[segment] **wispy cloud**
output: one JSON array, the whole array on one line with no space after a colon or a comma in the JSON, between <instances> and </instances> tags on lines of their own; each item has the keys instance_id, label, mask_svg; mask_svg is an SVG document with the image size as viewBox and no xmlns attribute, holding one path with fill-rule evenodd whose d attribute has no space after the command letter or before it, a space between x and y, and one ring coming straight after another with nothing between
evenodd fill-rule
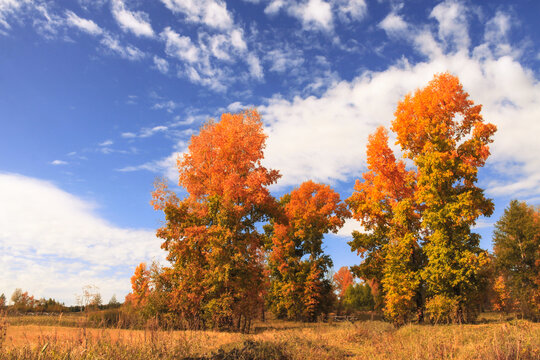
<instances>
[{"instance_id":1,"label":"wispy cloud","mask_svg":"<svg viewBox=\"0 0 540 360\"><path fill-rule=\"evenodd\" d=\"M171 113L177 108L179 104L171 100L166 101L160 102L154 104L152 107L152 109L161 110L165 110L170 113Z\"/></svg>"},{"instance_id":2,"label":"wispy cloud","mask_svg":"<svg viewBox=\"0 0 540 360\"><path fill-rule=\"evenodd\" d=\"M183 152L175 152L170 155L162 159L157 160L148 162L140 165L132 166L128 166L121 168L117 169L117 171L122 172L144 171L148 171L159 174L163 174L167 179L176 184L178 180L177 159L181 156Z\"/></svg>"},{"instance_id":3,"label":"wispy cloud","mask_svg":"<svg viewBox=\"0 0 540 360\"><path fill-rule=\"evenodd\" d=\"M161 125L153 127L140 129L140 132L136 133L130 132L125 132L120 135L124 138L130 139L137 138L145 138L150 137L156 134L166 132L169 128L166 126Z\"/></svg>"},{"instance_id":4,"label":"wispy cloud","mask_svg":"<svg viewBox=\"0 0 540 360\"><path fill-rule=\"evenodd\" d=\"M6 30L10 30L11 26L9 22L10 18L15 18L15 21L19 15L20 16L27 6L32 5L32 0L2 0L0 3L0 34L6 35L7 34Z\"/></svg>"},{"instance_id":5,"label":"wispy cloud","mask_svg":"<svg viewBox=\"0 0 540 360\"><path fill-rule=\"evenodd\" d=\"M87 19L82 18L77 15L73 12L68 10L65 14L66 14L66 21L68 25L75 27L89 34L94 35L102 35L103 31L94 21Z\"/></svg>"},{"instance_id":6,"label":"wispy cloud","mask_svg":"<svg viewBox=\"0 0 540 360\"><path fill-rule=\"evenodd\" d=\"M199 49L192 43L190 38L186 36L182 36L177 33L169 27L166 27L160 34L161 39L165 41L165 50L168 55L191 63L197 62L199 59Z\"/></svg>"},{"instance_id":7,"label":"wispy cloud","mask_svg":"<svg viewBox=\"0 0 540 360\"><path fill-rule=\"evenodd\" d=\"M320 30L333 32L336 18L345 23L353 21L360 21L367 15L367 5L365 0L308 0L304 1L294 0L271 0L265 9L265 13L271 16L276 16L280 11L284 11L290 16L297 18L301 23L304 30Z\"/></svg>"},{"instance_id":8,"label":"wispy cloud","mask_svg":"<svg viewBox=\"0 0 540 360\"><path fill-rule=\"evenodd\" d=\"M148 14L140 11L130 11L122 0L112 0L112 13L115 19L123 31L127 32L131 32L137 36L152 37L155 35L150 22Z\"/></svg>"},{"instance_id":9,"label":"wispy cloud","mask_svg":"<svg viewBox=\"0 0 540 360\"><path fill-rule=\"evenodd\" d=\"M106 140L98 144L98 146L103 147L112 145L114 142L112 140L108 139L109 140Z\"/></svg>"},{"instance_id":10,"label":"wispy cloud","mask_svg":"<svg viewBox=\"0 0 540 360\"><path fill-rule=\"evenodd\" d=\"M114 53L125 59L133 61L137 61L142 59L147 55L143 51L132 45L122 45L118 39L109 34L107 34L102 38L101 43L102 45Z\"/></svg>"},{"instance_id":11,"label":"wispy cloud","mask_svg":"<svg viewBox=\"0 0 540 360\"><path fill-rule=\"evenodd\" d=\"M221 0L201 0L195 1L173 0L161 0L164 5L172 12L178 14L183 14L188 22L202 23L209 27L225 30L233 28L233 21L231 13L227 10L227 6L225 2Z\"/></svg>"},{"instance_id":12,"label":"wispy cloud","mask_svg":"<svg viewBox=\"0 0 540 360\"><path fill-rule=\"evenodd\" d=\"M68 163L68 162L61 160L60 160L56 159L58 160L54 160L49 164L57 166L60 165L67 165Z\"/></svg>"},{"instance_id":13,"label":"wispy cloud","mask_svg":"<svg viewBox=\"0 0 540 360\"><path fill-rule=\"evenodd\" d=\"M154 56L153 59L154 65L157 70L164 74L167 74L169 70L169 63L164 59L160 57L156 56Z\"/></svg>"}]
</instances>

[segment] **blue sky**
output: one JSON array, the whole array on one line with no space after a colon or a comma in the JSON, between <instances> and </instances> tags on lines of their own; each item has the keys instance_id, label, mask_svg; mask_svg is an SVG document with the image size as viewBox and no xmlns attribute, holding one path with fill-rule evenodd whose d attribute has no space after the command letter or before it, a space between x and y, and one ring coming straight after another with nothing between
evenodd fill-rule
<instances>
[{"instance_id":1,"label":"blue sky","mask_svg":"<svg viewBox=\"0 0 540 360\"><path fill-rule=\"evenodd\" d=\"M540 87L539 78L540 50L538 41L540 5L537 1L479 1L289 0L155 0L86 0L70 1L0 0L0 291L9 296L17 286L39 297L54 297L72 305L85 284L96 285L106 301L115 293L120 299L130 290L129 278L138 262L164 258L154 232L163 219L149 204L153 180L163 175L175 184L175 160L205 120L253 106L261 111L268 136L265 164L281 171L283 178L272 189L277 197L307 179L331 184L345 198L351 194L354 182L365 169L365 147L368 135L379 125L389 126L398 100L411 91L426 84L436 72L449 71L458 76L474 101L483 105L484 119L499 126L490 158L478 181L497 205L493 216L477 223L483 247L490 250L492 226L512 198L540 204ZM351 220L339 234L326 237L326 251L332 256L336 269L360 261L347 245L351 230L359 227Z\"/></svg>"}]
</instances>

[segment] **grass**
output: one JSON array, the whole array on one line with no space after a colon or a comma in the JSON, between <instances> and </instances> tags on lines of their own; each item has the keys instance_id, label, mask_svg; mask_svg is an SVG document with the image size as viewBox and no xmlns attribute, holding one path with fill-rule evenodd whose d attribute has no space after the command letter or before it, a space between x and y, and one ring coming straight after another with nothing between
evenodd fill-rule
<instances>
[{"instance_id":1,"label":"grass","mask_svg":"<svg viewBox=\"0 0 540 360\"><path fill-rule=\"evenodd\" d=\"M60 326L56 324L43 324L40 318L37 324L30 324L28 319L11 319L0 352L1 359L194 359L376 359L540 359L540 324L521 320L501 321L489 316L484 323L473 325L410 325L397 329L382 321L367 321L352 323L327 323L306 324L290 322L272 321L256 324L253 333L248 334L206 331L171 331L104 329Z\"/></svg>"}]
</instances>

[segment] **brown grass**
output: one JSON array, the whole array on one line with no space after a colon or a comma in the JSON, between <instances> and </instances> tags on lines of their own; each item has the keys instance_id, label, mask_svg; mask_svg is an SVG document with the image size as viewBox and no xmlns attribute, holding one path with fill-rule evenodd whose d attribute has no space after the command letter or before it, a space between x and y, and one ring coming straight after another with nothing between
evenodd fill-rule
<instances>
[{"instance_id":1,"label":"brown grass","mask_svg":"<svg viewBox=\"0 0 540 360\"><path fill-rule=\"evenodd\" d=\"M35 325L12 325L8 327L6 339L0 351L1 359L147 359L376 359L540 359L540 324L519 320L473 325L410 325L397 329L382 321L368 321L355 323L313 324L274 321L256 324L254 333L247 334L205 331L175 331L96 329Z\"/></svg>"}]
</instances>

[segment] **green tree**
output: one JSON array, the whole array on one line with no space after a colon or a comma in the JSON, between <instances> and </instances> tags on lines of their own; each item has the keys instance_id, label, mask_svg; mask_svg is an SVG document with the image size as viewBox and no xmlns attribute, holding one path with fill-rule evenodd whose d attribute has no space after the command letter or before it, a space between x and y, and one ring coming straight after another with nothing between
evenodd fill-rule
<instances>
[{"instance_id":1,"label":"green tree","mask_svg":"<svg viewBox=\"0 0 540 360\"><path fill-rule=\"evenodd\" d=\"M374 299L372 295L370 286L365 283L355 283L347 288L343 297L343 306L346 312L351 312L365 310L373 310L374 304Z\"/></svg>"},{"instance_id":2,"label":"green tree","mask_svg":"<svg viewBox=\"0 0 540 360\"><path fill-rule=\"evenodd\" d=\"M498 284L498 289L508 286L511 298L515 301L522 316L540 318L539 304L534 301L539 289L539 284L535 282L539 274L540 225L538 209L516 200L512 200L501 217L496 223L493 235L493 242L496 268L501 277Z\"/></svg>"},{"instance_id":3,"label":"green tree","mask_svg":"<svg viewBox=\"0 0 540 360\"><path fill-rule=\"evenodd\" d=\"M117 299L116 294L113 294L107 305L109 309L110 308L117 308L121 306L120 302Z\"/></svg>"}]
</instances>

